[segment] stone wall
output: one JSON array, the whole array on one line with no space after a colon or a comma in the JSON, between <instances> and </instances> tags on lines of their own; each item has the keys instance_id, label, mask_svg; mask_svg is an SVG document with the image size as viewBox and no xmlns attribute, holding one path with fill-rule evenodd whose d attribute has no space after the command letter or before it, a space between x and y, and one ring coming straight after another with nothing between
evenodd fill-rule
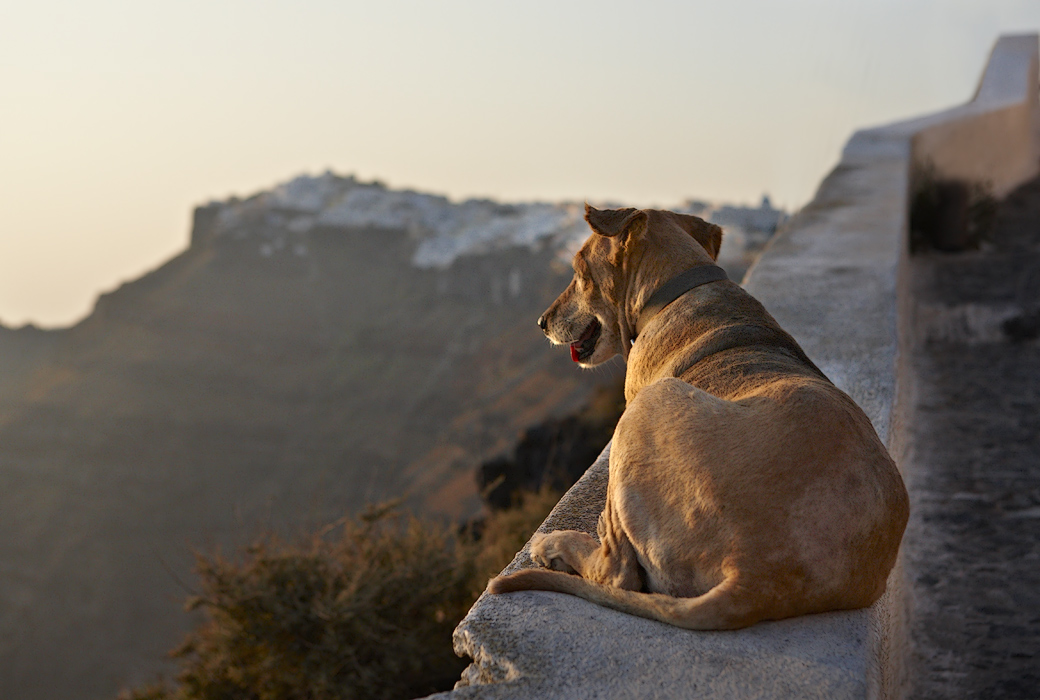
<instances>
[{"instance_id":1,"label":"stone wall","mask_svg":"<svg viewBox=\"0 0 1040 700\"><path fill-rule=\"evenodd\" d=\"M1037 35L1003 36L996 44L974 99L968 104L933 115L857 132L846 145L840 163L824 180L815 197L773 241L745 279L745 287L760 300L834 382L860 403L898 462L907 468L904 414L910 388L904 366L912 338L908 315L906 271L908 209L914 175L926 169L936 176L980 183L999 196L1038 172ZM736 632L691 632L609 610L561 593L530 592L481 597L455 631L455 652L474 659L456 690L434 698L721 697L894 698L903 696L907 602L901 563L891 574L887 595L870 609L818 615L761 624ZM593 534L605 498L608 447L553 511L540 530L579 529ZM526 546L505 571L532 566Z\"/></svg>"}]
</instances>

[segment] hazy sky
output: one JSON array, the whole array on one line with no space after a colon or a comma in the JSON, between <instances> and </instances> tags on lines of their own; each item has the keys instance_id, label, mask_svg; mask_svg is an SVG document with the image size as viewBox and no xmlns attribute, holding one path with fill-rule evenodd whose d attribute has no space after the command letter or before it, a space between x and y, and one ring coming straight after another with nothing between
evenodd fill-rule
<instances>
[{"instance_id":1,"label":"hazy sky","mask_svg":"<svg viewBox=\"0 0 1040 700\"><path fill-rule=\"evenodd\" d=\"M1001 32L1040 30L1040 1L1031 0L771 0L542 2L350 0L236 1L0 0L0 323L54 326L74 322L88 313L97 294L158 265L187 245L192 207L207 200L255 192L303 172L336 171L461 198L480 194L508 200L594 199L665 205L693 197L752 203L765 191L788 209L806 203L853 130L961 103L971 97L992 44Z\"/></svg>"}]
</instances>

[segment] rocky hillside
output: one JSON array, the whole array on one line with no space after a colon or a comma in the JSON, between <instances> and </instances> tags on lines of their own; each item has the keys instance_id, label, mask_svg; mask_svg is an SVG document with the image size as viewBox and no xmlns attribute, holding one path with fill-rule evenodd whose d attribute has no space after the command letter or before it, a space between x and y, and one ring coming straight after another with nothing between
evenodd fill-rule
<instances>
[{"instance_id":1,"label":"rocky hillside","mask_svg":"<svg viewBox=\"0 0 1040 700\"><path fill-rule=\"evenodd\" d=\"M194 548L232 547L266 526L288 531L333 519L373 501L403 495L417 511L462 518L479 508L475 471L481 463L511 450L523 428L581 407L598 385L618 378L620 365L590 373L576 371L565 352L552 352L533 322L570 279L569 254L586 234L579 205L504 205L478 199L455 204L446 199L328 174L301 178L254 196L199 207L189 249L151 273L101 298L91 316L73 328L58 331L0 330L0 698L111 698L118 686L144 681L185 630L178 602L185 597ZM746 250L731 260L740 275Z\"/></svg>"}]
</instances>

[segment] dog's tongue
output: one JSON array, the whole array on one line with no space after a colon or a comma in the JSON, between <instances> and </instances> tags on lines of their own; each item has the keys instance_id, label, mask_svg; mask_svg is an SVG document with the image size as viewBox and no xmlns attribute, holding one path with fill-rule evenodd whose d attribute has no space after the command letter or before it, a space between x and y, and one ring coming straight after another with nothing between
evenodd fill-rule
<instances>
[{"instance_id":1,"label":"dog's tongue","mask_svg":"<svg viewBox=\"0 0 1040 700\"><path fill-rule=\"evenodd\" d=\"M576 363L580 362L578 344L570 345L571 356L572 360Z\"/></svg>"}]
</instances>

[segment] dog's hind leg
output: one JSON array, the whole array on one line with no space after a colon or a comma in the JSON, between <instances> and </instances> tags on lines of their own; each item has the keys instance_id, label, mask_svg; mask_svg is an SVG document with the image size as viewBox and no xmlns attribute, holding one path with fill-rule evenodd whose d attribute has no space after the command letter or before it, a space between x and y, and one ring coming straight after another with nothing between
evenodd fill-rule
<instances>
[{"instance_id":1,"label":"dog's hind leg","mask_svg":"<svg viewBox=\"0 0 1040 700\"><path fill-rule=\"evenodd\" d=\"M628 590L642 590L645 577L632 544L625 533L617 526L611 527L609 522L613 510L610 501L601 515L598 530L602 542L598 543L588 534L572 530L556 531L546 534L537 534L532 540L531 554L534 561L544 567L578 575L591 581Z\"/></svg>"},{"instance_id":2,"label":"dog's hind leg","mask_svg":"<svg viewBox=\"0 0 1040 700\"><path fill-rule=\"evenodd\" d=\"M571 530L557 530L549 533L537 533L532 537L531 556L534 561L541 566L566 573L584 576L587 568L586 562L600 545L587 533Z\"/></svg>"}]
</instances>

